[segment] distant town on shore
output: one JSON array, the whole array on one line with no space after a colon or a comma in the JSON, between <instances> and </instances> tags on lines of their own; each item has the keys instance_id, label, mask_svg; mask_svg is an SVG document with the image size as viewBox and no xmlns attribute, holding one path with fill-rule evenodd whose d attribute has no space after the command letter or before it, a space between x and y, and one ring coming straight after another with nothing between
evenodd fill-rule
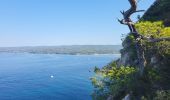
<instances>
[{"instance_id":1,"label":"distant town on shore","mask_svg":"<svg viewBox=\"0 0 170 100\"><path fill-rule=\"evenodd\" d=\"M3 53L1 52L10 53L26 53L43 54L69 54L73 55L80 54L119 54L122 47L121 45L69 45L65 46L32 46L16 47L0 47L0 52Z\"/></svg>"}]
</instances>

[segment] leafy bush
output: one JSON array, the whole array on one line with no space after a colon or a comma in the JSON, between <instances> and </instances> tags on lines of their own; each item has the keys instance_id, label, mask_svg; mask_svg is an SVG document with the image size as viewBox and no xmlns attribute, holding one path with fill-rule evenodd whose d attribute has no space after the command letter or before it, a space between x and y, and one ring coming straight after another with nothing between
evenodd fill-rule
<instances>
[{"instance_id":1,"label":"leafy bush","mask_svg":"<svg viewBox=\"0 0 170 100\"><path fill-rule=\"evenodd\" d=\"M145 36L151 37L154 38L169 37L170 37L170 27L164 27L163 22L160 21L156 22L142 21L144 22L140 21L142 22L135 23L137 24L135 25L139 33ZM152 43L147 43L149 42L144 40L143 43L143 44L145 47L146 53L146 57L149 53L150 55L153 54L163 56L169 56L170 54L170 42L168 41L163 41Z\"/></svg>"},{"instance_id":2,"label":"leafy bush","mask_svg":"<svg viewBox=\"0 0 170 100\"><path fill-rule=\"evenodd\" d=\"M99 71L97 71L96 75L92 78L91 79L93 84L95 88L95 90L93 94L93 99L96 100L106 100L106 98L110 95L111 95L115 98L122 98L120 97L125 96L121 93L125 93L132 90L130 89L133 87L133 83L135 79L135 73L138 71L133 67L126 67L122 66L120 67L116 67L114 62L109 65L115 65L113 66L108 68L104 68ZM120 95L121 94L123 95Z\"/></svg>"},{"instance_id":3,"label":"leafy bush","mask_svg":"<svg viewBox=\"0 0 170 100\"><path fill-rule=\"evenodd\" d=\"M152 36L153 38L166 37L170 37L170 27L164 27L163 22L160 21L156 22L143 21L141 22L136 23L135 27L136 27L139 33L144 35L147 36Z\"/></svg>"}]
</instances>

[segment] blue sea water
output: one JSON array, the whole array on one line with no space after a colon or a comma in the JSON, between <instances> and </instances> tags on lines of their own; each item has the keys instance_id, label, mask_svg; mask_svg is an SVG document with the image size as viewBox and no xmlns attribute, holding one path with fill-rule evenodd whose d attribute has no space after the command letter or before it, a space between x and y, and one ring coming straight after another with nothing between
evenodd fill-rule
<instances>
[{"instance_id":1,"label":"blue sea water","mask_svg":"<svg viewBox=\"0 0 170 100\"><path fill-rule=\"evenodd\" d=\"M113 60L119 58L120 55L69 55L47 54L39 54L17 53L0 53L0 100L91 100L91 94L93 90L93 87L90 80L90 77L92 77L94 73L92 71L95 65L101 67Z\"/></svg>"}]
</instances>

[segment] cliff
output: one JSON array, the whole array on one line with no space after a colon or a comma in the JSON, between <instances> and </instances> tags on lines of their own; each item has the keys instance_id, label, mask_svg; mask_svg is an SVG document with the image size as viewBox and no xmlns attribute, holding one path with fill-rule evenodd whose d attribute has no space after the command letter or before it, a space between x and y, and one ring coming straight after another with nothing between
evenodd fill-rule
<instances>
[{"instance_id":1,"label":"cliff","mask_svg":"<svg viewBox=\"0 0 170 100\"><path fill-rule=\"evenodd\" d=\"M121 58L116 61L114 61L109 64L105 66L101 69L95 68L96 75L92 78L92 82L95 88L93 95L93 100L122 100L123 97L126 100L170 100L170 45L170 41L165 40L163 39L159 41L150 41L143 39L140 40L140 46L144 53L143 56L144 56L145 64L141 75L141 71L140 64L138 56L142 53L137 50L137 41L133 34L134 33L129 33L123 40L122 44L123 48L120 52L121 52ZM149 39L159 39L163 37L168 39L170 36L169 18L170 18L170 0L156 0L154 4L147 11L139 22L134 25L138 33L144 37L149 37Z\"/></svg>"}]
</instances>

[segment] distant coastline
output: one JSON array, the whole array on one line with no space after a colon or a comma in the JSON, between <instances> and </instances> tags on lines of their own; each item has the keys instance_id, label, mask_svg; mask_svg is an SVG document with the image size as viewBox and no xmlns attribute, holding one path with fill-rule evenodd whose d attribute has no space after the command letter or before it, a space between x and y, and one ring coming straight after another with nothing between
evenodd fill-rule
<instances>
[{"instance_id":1,"label":"distant coastline","mask_svg":"<svg viewBox=\"0 0 170 100\"><path fill-rule=\"evenodd\" d=\"M109 54L120 54L120 49L123 47L120 45L70 45L66 46L32 46L16 47L0 47L0 53L24 53L41 54L62 54L77 55L81 55L85 54L88 55L92 55Z\"/></svg>"}]
</instances>

